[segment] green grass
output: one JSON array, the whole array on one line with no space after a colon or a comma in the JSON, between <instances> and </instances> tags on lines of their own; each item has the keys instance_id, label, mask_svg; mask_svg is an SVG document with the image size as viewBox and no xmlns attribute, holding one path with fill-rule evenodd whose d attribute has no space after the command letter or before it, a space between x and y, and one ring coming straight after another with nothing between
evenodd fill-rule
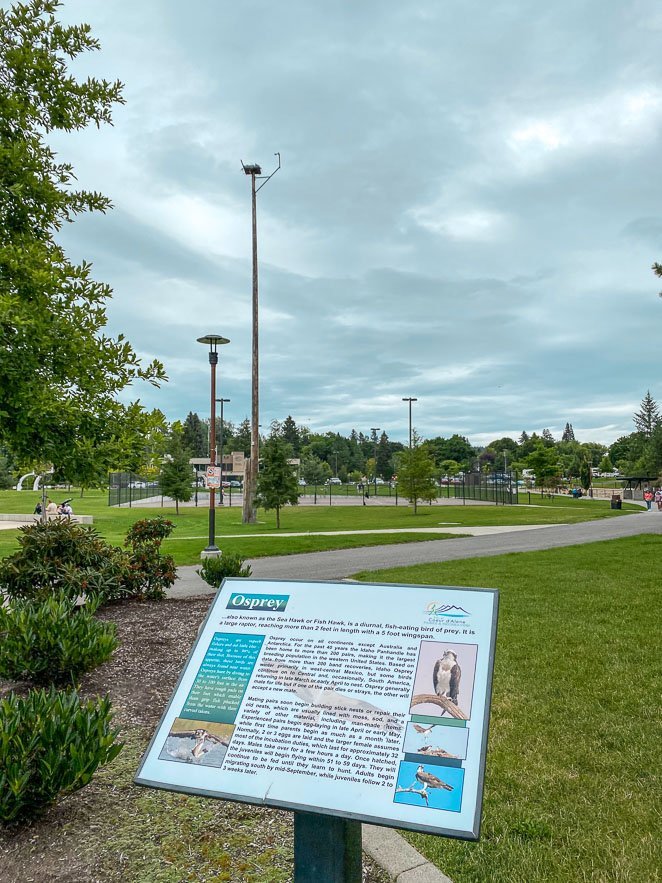
<instances>
[{"instance_id":1,"label":"green grass","mask_svg":"<svg viewBox=\"0 0 662 883\"><path fill-rule=\"evenodd\" d=\"M617 881L635 883L661 879L659 718L662 648L660 640L659 569L662 540L656 536L641 536L562 549L363 573L358 578L372 581L498 587L501 593L491 724L481 842L473 844L414 834L406 837L457 883L536 883Z\"/></svg>"},{"instance_id":2,"label":"green grass","mask_svg":"<svg viewBox=\"0 0 662 883\"><path fill-rule=\"evenodd\" d=\"M611 510L608 501L578 500L563 497L538 502L535 506L473 506L469 505L419 506L416 517L410 507L401 502L399 506L350 506L319 504L286 508L281 514L281 534L292 532L439 527L451 522L454 527L471 526L572 523L599 518L620 517L632 509L641 511L626 504L623 511ZM107 493L87 490L81 499L77 492L53 491L51 495L56 501L71 495L75 513L93 515L96 528L112 543L122 545L127 529L137 519L163 514L175 522L176 530L163 549L173 555L178 565L198 563L200 551L205 547L208 530L208 507L181 508L179 517L173 508L110 508L107 504ZM308 537L255 540L256 535L280 537L275 525L275 513L259 511L259 524L242 525L240 506L234 505L216 509L216 532L220 548L250 557L417 541L441 537L434 535L386 535L350 537ZM33 492L0 491L0 513L30 513L40 495ZM16 531L0 531L0 558L16 549ZM232 534L232 539L221 538L225 534Z\"/></svg>"}]
</instances>

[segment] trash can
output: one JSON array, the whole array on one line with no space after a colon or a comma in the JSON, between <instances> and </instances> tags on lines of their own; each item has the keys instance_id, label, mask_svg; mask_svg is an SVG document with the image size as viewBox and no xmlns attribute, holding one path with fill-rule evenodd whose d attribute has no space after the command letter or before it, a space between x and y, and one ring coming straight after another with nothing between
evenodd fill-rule
<instances>
[{"instance_id":1,"label":"trash can","mask_svg":"<svg viewBox=\"0 0 662 883\"><path fill-rule=\"evenodd\" d=\"M622 501L620 495L612 495L611 500L611 509L620 510L622 509Z\"/></svg>"}]
</instances>

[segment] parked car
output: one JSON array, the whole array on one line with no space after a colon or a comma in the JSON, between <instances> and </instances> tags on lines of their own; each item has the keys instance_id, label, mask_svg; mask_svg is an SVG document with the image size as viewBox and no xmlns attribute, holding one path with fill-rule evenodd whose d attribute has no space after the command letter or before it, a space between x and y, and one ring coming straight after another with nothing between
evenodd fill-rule
<instances>
[{"instance_id":1,"label":"parked car","mask_svg":"<svg viewBox=\"0 0 662 883\"><path fill-rule=\"evenodd\" d=\"M230 488L237 488L241 489L242 488L242 484L240 481L236 480L232 480L228 483Z\"/></svg>"},{"instance_id":2,"label":"parked car","mask_svg":"<svg viewBox=\"0 0 662 883\"><path fill-rule=\"evenodd\" d=\"M146 483L142 481L135 481L129 483L128 487L134 489L143 489L146 487Z\"/></svg>"},{"instance_id":3,"label":"parked car","mask_svg":"<svg viewBox=\"0 0 662 883\"><path fill-rule=\"evenodd\" d=\"M298 485L302 487L305 487L307 483L306 483L305 479L299 479L298 481Z\"/></svg>"},{"instance_id":4,"label":"parked car","mask_svg":"<svg viewBox=\"0 0 662 883\"><path fill-rule=\"evenodd\" d=\"M386 483L383 478L377 477L378 478L374 479L371 483L378 485L383 485Z\"/></svg>"},{"instance_id":5,"label":"parked car","mask_svg":"<svg viewBox=\"0 0 662 883\"><path fill-rule=\"evenodd\" d=\"M333 477L328 479L327 479L325 483L327 485L341 485L342 481L337 477Z\"/></svg>"}]
</instances>

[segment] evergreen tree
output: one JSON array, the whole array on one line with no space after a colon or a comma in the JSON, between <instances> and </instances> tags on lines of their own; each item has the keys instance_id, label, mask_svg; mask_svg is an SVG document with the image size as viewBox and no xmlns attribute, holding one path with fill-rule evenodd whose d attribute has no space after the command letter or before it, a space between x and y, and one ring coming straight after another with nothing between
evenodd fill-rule
<instances>
[{"instance_id":1,"label":"evergreen tree","mask_svg":"<svg viewBox=\"0 0 662 883\"><path fill-rule=\"evenodd\" d=\"M376 475L384 479L390 479L393 473L392 455L391 446L388 439L387 433L383 431L380 437L377 450Z\"/></svg>"},{"instance_id":2,"label":"evergreen tree","mask_svg":"<svg viewBox=\"0 0 662 883\"><path fill-rule=\"evenodd\" d=\"M414 515L417 514L417 501L430 501L436 498L435 473L436 467L427 447L421 445L421 439L414 430L412 434L412 449L406 448L398 455L398 484L404 494L414 506Z\"/></svg>"},{"instance_id":3,"label":"evergreen tree","mask_svg":"<svg viewBox=\"0 0 662 883\"><path fill-rule=\"evenodd\" d=\"M176 506L176 514L179 515L179 503L189 501L192 496L192 484L194 477L193 468L189 462L190 452L182 445L182 431L172 431L166 455L161 469L160 478L161 493L175 500Z\"/></svg>"},{"instance_id":4,"label":"evergreen tree","mask_svg":"<svg viewBox=\"0 0 662 883\"><path fill-rule=\"evenodd\" d=\"M246 457L250 457L251 441L251 426L249 418L245 418L240 424L232 440L233 442L233 447L238 451L242 451Z\"/></svg>"},{"instance_id":5,"label":"evergreen tree","mask_svg":"<svg viewBox=\"0 0 662 883\"><path fill-rule=\"evenodd\" d=\"M182 426L182 444L190 452L192 457L202 458L208 455L208 424L202 422L197 413L189 412Z\"/></svg>"},{"instance_id":6,"label":"evergreen tree","mask_svg":"<svg viewBox=\"0 0 662 883\"><path fill-rule=\"evenodd\" d=\"M637 432L642 433L646 438L650 438L654 429L662 420L657 404L651 395L649 389L641 403L640 410L634 414L633 419Z\"/></svg>"},{"instance_id":7,"label":"evergreen tree","mask_svg":"<svg viewBox=\"0 0 662 883\"><path fill-rule=\"evenodd\" d=\"M280 509L288 503L292 505L298 505L298 485L294 468L288 461L291 450L279 436L273 436L264 443L261 453L261 465L257 480L256 505L268 510L275 509L276 515L277 528L280 528Z\"/></svg>"},{"instance_id":8,"label":"evergreen tree","mask_svg":"<svg viewBox=\"0 0 662 883\"><path fill-rule=\"evenodd\" d=\"M549 429L545 428L542 432L542 439L545 444L550 447L554 445L555 443L554 437Z\"/></svg>"},{"instance_id":9,"label":"evergreen tree","mask_svg":"<svg viewBox=\"0 0 662 883\"><path fill-rule=\"evenodd\" d=\"M73 264L57 240L60 229L85 211L106 212L112 204L100 193L75 189L74 168L58 159L45 137L53 131L68 133L111 121L112 106L123 102L121 83L91 78L78 82L67 67L80 54L100 48L88 25L66 26L57 21L58 0L33 0L0 10L0 331L0 440L20 463L49 462L67 473L86 470L81 461L92 456L98 469L102 456L113 448L105 445L109 425L126 436L137 433L124 405L117 400L117 394L139 378L157 384L166 377L162 365L156 361L144 368L123 334L114 339L105 334L106 304L112 293L109 286L92 280L89 263ZM88 443L99 439L98 448Z\"/></svg>"},{"instance_id":10,"label":"evergreen tree","mask_svg":"<svg viewBox=\"0 0 662 883\"><path fill-rule=\"evenodd\" d=\"M574 432L572 425L567 421L562 435L562 442L576 441L575 437Z\"/></svg>"},{"instance_id":11,"label":"evergreen tree","mask_svg":"<svg viewBox=\"0 0 662 883\"><path fill-rule=\"evenodd\" d=\"M290 445L294 457L298 457L300 453L300 438L297 426L293 418L289 414L282 423L281 431L281 435L286 444Z\"/></svg>"},{"instance_id":12,"label":"evergreen tree","mask_svg":"<svg viewBox=\"0 0 662 883\"><path fill-rule=\"evenodd\" d=\"M522 431L518 441L519 445L523 445L527 442L529 441L529 435L526 431Z\"/></svg>"}]
</instances>

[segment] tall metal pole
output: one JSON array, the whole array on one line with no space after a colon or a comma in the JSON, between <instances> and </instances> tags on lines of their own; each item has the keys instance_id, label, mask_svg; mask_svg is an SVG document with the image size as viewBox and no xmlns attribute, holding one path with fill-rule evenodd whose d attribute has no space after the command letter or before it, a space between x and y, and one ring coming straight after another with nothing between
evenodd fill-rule
<instances>
[{"instance_id":1,"label":"tall metal pole","mask_svg":"<svg viewBox=\"0 0 662 883\"><path fill-rule=\"evenodd\" d=\"M403 397L401 401L405 401L409 403L409 446L410 452L412 447L412 402L419 400L415 397Z\"/></svg>"},{"instance_id":2,"label":"tall metal pole","mask_svg":"<svg viewBox=\"0 0 662 883\"><path fill-rule=\"evenodd\" d=\"M251 177L252 232L252 397L251 420L251 447L247 473L245 473L242 523L255 523L257 519L255 501L257 478L259 463L259 327L258 304L258 263L257 240L257 206L256 199L257 193L280 168L280 156L278 152L278 167L269 176L262 176L260 166L256 164L242 165L244 172ZM257 178L262 179L262 183L256 187Z\"/></svg>"},{"instance_id":3,"label":"tall metal pole","mask_svg":"<svg viewBox=\"0 0 662 883\"><path fill-rule=\"evenodd\" d=\"M380 430L380 428L371 427L371 433L373 433L374 455L374 492L375 498L377 495L377 434Z\"/></svg>"},{"instance_id":4,"label":"tall metal pole","mask_svg":"<svg viewBox=\"0 0 662 883\"><path fill-rule=\"evenodd\" d=\"M219 492L219 503L222 507L224 503L223 478L223 444L224 422L224 408L223 410L224 403L232 401L229 399L222 398L215 400L221 404L220 425L220 442L219 446L220 450L220 454L221 482Z\"/></svg>"}]
</instances>

